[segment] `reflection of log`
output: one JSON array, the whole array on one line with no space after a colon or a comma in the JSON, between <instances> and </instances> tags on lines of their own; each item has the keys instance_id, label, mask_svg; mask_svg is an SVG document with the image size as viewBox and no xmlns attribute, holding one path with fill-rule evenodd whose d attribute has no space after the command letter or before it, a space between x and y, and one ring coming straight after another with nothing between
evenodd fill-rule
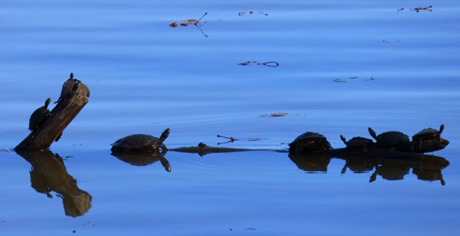
<instances>
[{"instance_id":1,"label":"reflection of log","mask_svg":"<svg viewBox=\"0 0 460 236\"><path fill-rule=\"evenodd\" d=\"M76 181L72 176L68 174L62 159L57 155L53 155L49 150L40 151L18 152L18 154L25 158L29 162L31 163L33 168L30 173L32 186L35 189L39 192L43 192L50 196L50 191L55 191L62 195L65 212L66 215L75 217L82 215L88 211L91 207L92 196L87 192L78 188Z\"/></svg>"},{"instance_id":2,"label":"reflection of log","mask_svg":"<svg viewBox=\"0 0 460 236\"><path fill-rule=\"evenodd\" d=\"M47 149L52 143L55 140L61 135L64 130L76 116L88 101L90 91L87 86L79 81L77 79L70 92L66 94L66 96L62 98L56 106L51 112L51 116L44 123L25 138L20 144L15 147L15 150L36 150Z\"/></svg>"}]
</instances>

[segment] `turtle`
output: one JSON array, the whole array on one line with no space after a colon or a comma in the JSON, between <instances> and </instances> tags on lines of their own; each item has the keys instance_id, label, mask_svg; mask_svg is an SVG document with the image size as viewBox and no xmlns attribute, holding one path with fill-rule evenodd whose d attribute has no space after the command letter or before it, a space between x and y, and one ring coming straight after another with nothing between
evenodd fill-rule
<instances>
[{"instance_id":1,"label":"turtle","mask_svg":"<svg viewBox=\"0 0 460 236\"><path fill-rule=\"evenodd\" d=\"M326 137L321 134L313 132L305 132L297 137L293 142L288 145L290 146L289 151L291 153L302 154L313 153L317 153L327 151L331 149L331 145L326 138Z\"/></svg>"},{"instance_id":2,"label":"turtle","mask_svg":"<svg viewBox=\"0 0 460 236\"><path fill-rule=\"evenodd\" d=\"M375 143L370 139L362 137L354 137L351 139L347 141L345 137L342 135L340 135L341 140L343 141L346 146L346 149L351 150L355 150L366 151L367 149L375 146Z\"/></svg>"},{"instance_id":3,"label":"turtle","mask_svg":"<svg viewBox=\"0 0 460 236\"><path fill-rule=\"evenodd\" d=\"M167 149L163 143L168 136L169 136L170 130L168 127L161 135L160 138L155 137L151 135L143 134L135 134L124 137L119 139L113 144L111 149L113 153L121 153L125 152L137 153L135 152L142 153L148 153L153 152L160 153L158 152L164 153Z\"/></svg>"},{"instance_id":4,"label":"turtle","mask_svg":"<svg viewBox=\"0 0 460 236\"><path fill-rule=\"evenodd\" d=\"M72 73L70 73L69 79L66 80L63 85L59 99L54 103L58 103L61 101L71 92L72 92L73 87L78 83L78 80L74 78L74 74Z\"/></svg>"},{"instance_id":5,"label":"turtle","mask_svg":"<svg viewBox=\"0 0 460 236\"><path fill-rule=\"evenodd\" d=\"M444 125L442 123L439 129L440 130L438 130L431 128L427 128L420 131L414 135L412 137L413 149L417 152L421 152L419 153L434 151L442 149L449 144L449 141L445 139L441 138L441 133L442 133L444 129Z\"/></svg>"},{"instance_id":6,"label":"turtle","mask_svg":"<svg viewBox=\"0 0 460 236\"><path fill-rule=\"evenodd\" d=\"M377 147L387 149L399 151L411 151L412 147L412 144L407 135L399 131L390 131L382 133L378 135L376 135L375 131L371 128L369 126L368 130L370 134L376 141Z\"/></svg>"},{"instance_id":7,"label":"turtle","mask_svg":"<svg viewBox=\"0 0 460 236\"><path fill-rule=\"evenodd\" d=\"M49 112L48 107L51 101L51 98L49 98L44 102L46 103L42 106L36 109L32 114L29 120L29 130L34 131L46 121L51 115L50 110Z\"/></svg>"}]
</instances>

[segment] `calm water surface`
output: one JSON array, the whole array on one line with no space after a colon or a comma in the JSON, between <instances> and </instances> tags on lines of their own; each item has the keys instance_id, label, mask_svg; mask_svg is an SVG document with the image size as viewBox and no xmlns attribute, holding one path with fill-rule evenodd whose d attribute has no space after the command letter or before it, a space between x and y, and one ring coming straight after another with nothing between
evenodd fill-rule
<instances>
[{"instance_id":1,"label":"calm water surface","mask_svg":"<svg viewBox=\"0 0 460 236\"><path fill-rule=\"evenodd\" d=\"M458 235L460 206L458 199L460 192L459 132L460 98L460 3L452 0L430 1L198 1L67 1L9 0L0 2L0 103L1 107L0 144L0 183L3 189L0 199L0 235L371 235ZM300 163L283 151L296 136L306 131L324 133L335 148L344 146L339 137L367 136L367 126L379 131L400 130L411 135L426 127L436 127L445 123L444 137L451 141L448 147L433 154L448 160L450 165L429 177L420 175L419 163L392 163L396 170L388 174L379 167L358 170L350 163L334 158L315 169L308 163ZM90 87L91 100L65 131L61 140L51 146L52 154L62 156L63 162L52 158L51 169L36 165L10 150L26 136L29 116L48 96L57 101L62 84L70 72ZM173 170L167 173L159 161L143 166L128 163L110 155L110 144L120 137L134 133L148 133L159 136L167 126L172 131L165 144L170 148L195 145L202 141L212 146L227 141L216 135L233 136L242 140L220 145L227 147L242 147L278 150L203 155L170 152L165 155ZM70 198L61 192L48 189L53 183L39 181L38 175L55 175L78 180L71 188L80 198L82 212L76 214L69 205ZM206 13L199 26L169 27L170 23L199 18ZM255 63L244 66L238 63L278 61L279 66L271 67ZM414 8L431 6L431 9L415 11ZM284 113L283 117L270 117L275 113Z\"/></svg>"}]
</instances>

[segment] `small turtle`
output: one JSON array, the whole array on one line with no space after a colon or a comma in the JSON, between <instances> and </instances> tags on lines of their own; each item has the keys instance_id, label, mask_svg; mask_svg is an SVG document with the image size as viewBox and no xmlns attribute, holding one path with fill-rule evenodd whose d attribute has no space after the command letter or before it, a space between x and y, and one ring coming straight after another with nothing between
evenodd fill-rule
<instances>
[{"instance_id":1,"label":"small turtle","mask_svg":"<svg viewBox=\"0 0 460 236\"><path fill-rule=\"evenodd\" d=\"M58 103L61 101L70 93L71 93L73 88L76 83L77 85L78 80L74 78L74 77L73 73L70 73L69 79L66 80L63 85L59 99L54 103Z\"/></svg>"},{"instance_id":2,"label":"small turtle","mask_svg":"<svg viewBox=\"0 0 460 236\"><path fill-rule=\"evenodd\" d=\"M160 138L155 137L150 135L142 134L136 134L127 136L118 140L112 144L112 152L161 152L166 152L167 148L163 143L168 136L169 136L170 130L168 127L161 135Z\"/></svg>"},{"instance_id":3,"label":"small turtle","mask_svg":"<svg viewBox=\"0 0 460 236\"><path fill-rule=\"evenodd\" d=\"M314 153L323 152L331 149L331 145L326 138L322 134L311 132L305 132L299 136L291 143L288 145L290 146L289 151L291 153L301 154Z\"/></svg>"},{"instance_id":4,"label":"small turtle","mask_svg":"<svg viewBox=\"0 0 460 236\"><path fill-rule=\"evenodd\" d=\"M45 102L44 106L42 106L36 109L32 114L29 120L29 130L34 131L46 121L51 115L50 111L48 109L49 103L50 105L51 100L49 97Z\"/></svg>"},{"instance_id":5,"label":"small turtle","mask_svg":"<svg viewBox=\"0 0 460 236\"><path fill-rule=\"evenodd\" d=\"M375 146L375 143L370 139L362 137L354 137L351 139L347 141L345 137L342 135L340 135L341 140L343 141L346 146L347 149L350 150L354 150L367 151L369 147L370 148L371 148Z\"/></svg>"},{"instance_id":6,"label":"small turtle","mask_svg":"<svg viewBox=\"0 0 460 236\"><path fill-rule=\"evenodd\" d=\"M397 131L390 131L382 133L378 135L376 135L375 131L371 128L369 126L368 130L370 134L377 142L377 146L381 148L394 150L401 151L409 151L412 149L412 145L407 135L401 132Z\"/></svg>"},{"instance_id":7,"label":"small turtle","mask_svg":"<svg viewBox=\"0 0 460 236\"><path fill-rule=\"evenodd\" d=\"M439 129L439 130L434 129L432 128L428 128L424 129L412 136L414 151L419 152L427 152L434 151L442 149L449 144L449 141L445 139L441 138L441 133L442 133L444 129L444 125L441 125Z\"/></svg>"}]
</instances>

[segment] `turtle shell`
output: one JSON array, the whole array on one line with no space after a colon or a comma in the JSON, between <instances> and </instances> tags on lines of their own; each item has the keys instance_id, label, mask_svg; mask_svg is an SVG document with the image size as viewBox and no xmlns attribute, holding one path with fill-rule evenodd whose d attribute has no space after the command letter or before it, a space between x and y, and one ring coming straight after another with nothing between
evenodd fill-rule
<instances>
[{"instance_id":1,"label":"turtle shell","mask_svg":"<svg viewBox=\"0 0 460 236\"><path fill-rule=\"evenodd\" d=\"M410 151L412 148L412 144L407 135L399 131L390 131L382 133L378 135L376 135L374 131L370 128L369 127L369 132L373 138L377 141L377 146L381 148L402 151Z\"/></svg>"},{"instance_id":2,"label":"turtle shell","mask_svg":"<svg viewBox=\"0 0 460 236\"><path fill-rule=\"evenodd\" d=\"M323 152L331 149L331 145L326 138L326 137L321 134L313 132L305 132L297 137L293 142L288 145L290 146L289 151L291 153L303 154Z\"/></svg>"},{"instance_id":3,"label":"turtle shell","mask_svg":"<svg viewBox=\"0 0 460 236\"><path fill-rule=\"evenodd\" d=\"M354 137L351 139L347 141L343 135L340 136L340 137L347 147L345 148L352 150L366 150L366 149L374 146L375 144L373 141L373 140L367 138L361 137Z\"/></svg>"},{"instance_id":4,"label":"turtle shell","mask_svg":"<svg viewBox=\"0 0 460 236\"><path fill-rule=\"evenodd\" d=\"M420 131L414 135L412 137L413 141L415 141L418 139L438 139L444 129L444 125L441 125L439 130L438 130L431 128L427 128Z\"/></svg>"},{"instance_id":5,"label":"turtle shell","mask_svg":"<svg viewBox=\"0 0 460 236\"><path fill-rule=\"evenodd\" d=\"M49 118L51 114L49 110L48 109L49 103L50 105L51 99L49 98L44 102L46 103L42 106L38 108L32 113L30 118L29 121L29 130L33 131L35 130L45 122L47 118Z\"/></svg>"},{"instance_id":6,"label":"turtle shell","mask_svg":"<svg viewBox=\"0 0 460 236\"><path fill-rule=\"evenodd\" d=\"M162 134L160 138L155 137L151 135L145 134L135 134L124 137L119 139L112 144L112 152L159 152L161 148L163 152L166 148L163 142L169 135L169 129L166 129Z\"/></svg>"},{"instance_id":7,"label":"turtle shell","mask_svg":"<svg viewBox=\"0 0 460 236\"><path fill-rule=\"evenodd\" d=\"M449 141L445 139L441 138L441 134L444 129L444 125L441 125L439 130L437 130L432 128L428 128L424 129L417 133L412 137L414 151L423 153L424 152L429 152L438 150L442 149L449 144Z\"/></svg>"}]
</instances>

